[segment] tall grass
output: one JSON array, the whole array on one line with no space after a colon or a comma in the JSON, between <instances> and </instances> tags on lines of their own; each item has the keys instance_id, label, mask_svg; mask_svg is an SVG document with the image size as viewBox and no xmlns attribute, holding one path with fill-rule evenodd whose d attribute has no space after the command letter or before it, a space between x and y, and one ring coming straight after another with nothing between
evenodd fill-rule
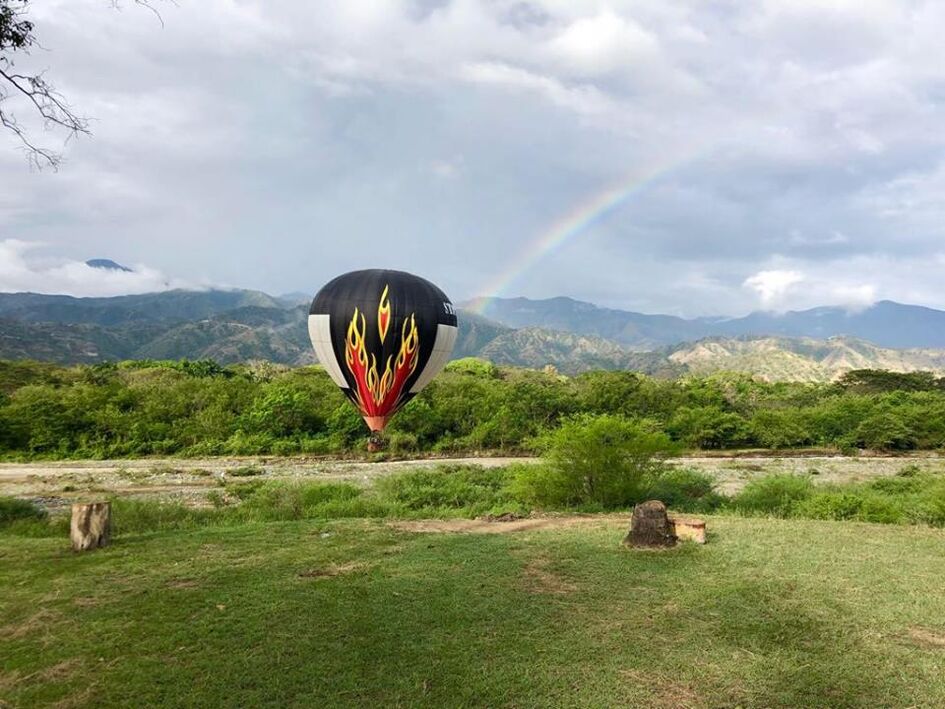
<instances>
[{"instance_id":1,"label":"tall grass","mask_svg":"<svg viewBox=\"0 0 945 709\"><path fill-rule=\"evenodd\" d=\"M125 535L219 525L311 519L362 518L438 518L529 513L533 511L603 511L601 506L536 504L533 495L544 469L542 465L517 465L501 468L455 465L416 469L380 479L370 488L344 483L238 480L211 494L212 508L191 508L178 503L113 497L112 501L114 534ZM864 483L815 486L808 476L784 474L766 476L750 481L740 493L732 497L719 496L709 476L689 468L671 468L647 482L644 497L661 500L674 510L704 513L719 510L741 515L945 526L945 476L913 471ZM68 528L66 515L49 514L34 502L0 496L0 532L22 536L66 536Z\"/></svg>"}]
</instances>

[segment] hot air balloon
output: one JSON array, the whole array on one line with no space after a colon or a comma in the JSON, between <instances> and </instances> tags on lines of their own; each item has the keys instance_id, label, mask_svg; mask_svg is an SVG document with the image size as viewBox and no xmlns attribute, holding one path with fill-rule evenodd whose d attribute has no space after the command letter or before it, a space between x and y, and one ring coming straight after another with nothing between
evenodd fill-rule
<instances>
[{"instance_id":1,"label":"hot air balloon","mask_svg":"<svg viewBox=\"0 0 945 709\"><path fill-rule=\"evenodd\" d=\"M318 292L311 305L308 323L310 337L318 359L332 379L356 406L373 434L378 435L397 411L428 384L446 366L457 336L457 320L453 306L448 297L436 286L424 279L402 271L373 269L350 272L333 279Z\"/></svg>"}]
</instances>

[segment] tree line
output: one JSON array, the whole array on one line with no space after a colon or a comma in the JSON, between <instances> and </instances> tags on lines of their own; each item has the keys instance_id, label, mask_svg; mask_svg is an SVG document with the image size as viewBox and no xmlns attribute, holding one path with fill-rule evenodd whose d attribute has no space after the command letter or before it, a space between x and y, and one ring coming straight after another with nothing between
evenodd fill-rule
<instances>
[{"instance_id":1,"label":"tree line","mask_svg":"<svg viewBox=\"0 0 945 709\"><path fill-rule=\"evenodd\" d=\"M651 432L664 434L683 448L705 449L826 447L850 453L858 449L897 451L945 447L945 381L931 374L858 370L831 384L761 382L739 373L665 380L630 372L595 371L569 378L550 371L498 367L475 358L453 361L437 379L396 416L386 432L390 453L471 453L479 451L529 451L540 438L577 414L620 416ZM136 361L67 367L28 361L0 362L0 454L8 458L126 457L160 455L340 454L363 451L368 432L356 411L320 367L288 367L260 362L225 367L210 361Z\"/></svg>"}]
</instances>

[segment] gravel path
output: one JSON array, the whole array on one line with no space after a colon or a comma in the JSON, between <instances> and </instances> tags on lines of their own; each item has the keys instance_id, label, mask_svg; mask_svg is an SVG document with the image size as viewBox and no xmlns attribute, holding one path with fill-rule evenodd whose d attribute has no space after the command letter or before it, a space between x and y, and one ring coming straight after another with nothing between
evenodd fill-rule
<instances>
[{"instance_id":1,"label":"gravel path","mask_svg":"<svg viewBox=\"0 0 945 709\"><path fill-rule=\"evenodd\" d=\"M373 479L408 469L443 464L475 464L491 467L536 460L527 458L455 458L373 462L314 459L299 457L231 457L199 459L149 459L94 461L66 461L0 464L0 494L39 499L51 507L60 507L78 499L115 494L172 499L195 505L206 504L207 493L236 478L240 468L255 468L261 473L240 479L301 479L369 484ZM816 482L864 481L875 477L893 475L906 465L945 474L945 458L934 455L899 457L786 456L782 457L736 455L688 457L677 459L677 464L701 469L716 478L720 491L729 494L736 492L755 476L781 472L812 475Z\"/></svg>"}]
</instances>

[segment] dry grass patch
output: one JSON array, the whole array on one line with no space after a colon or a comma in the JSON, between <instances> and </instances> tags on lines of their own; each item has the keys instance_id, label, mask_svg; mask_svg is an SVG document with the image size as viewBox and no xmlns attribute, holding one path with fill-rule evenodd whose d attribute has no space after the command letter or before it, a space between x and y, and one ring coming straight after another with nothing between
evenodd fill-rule
<instances>
[{"instance_id":1,"label":"dry grass patch","mask_svg":"<svg viewBox=\"0 0 945 709\"><path fill-rule=\"evenodd\" d=\"M0 638L19 639L49 634L52 626L61 619L61 614L51 610L42 608L28 618L18 623L9 624L0 629Z\"/></svg>"},{"instance_id":2,"label":"dry grass patch","mask_svg":"<svg viewBox=\"0 0 945 709\"><path fill-rule=\"evenodd\" d=\"M929 629L917 626L912 626L908 632L908 636L913 643L921 647L931 649L945 649L945 633L936 632Z\"/></svg>"},{"instance_id":3,"label":"dry grass patch","mask_svg":"<svg viewBox=\"0 0 945 709\"><path fill-rule=\"evenodd\" d=\"M672 679L664 674L627 669L622 669L620 675L633 684L635 688L645 690L648 694L647 706L668 709L693 709L708 705L703 697L687 682Z\"/></svg>"},{"instance_id":4,"label":"dry grass patch","mask_svg":"<svg viewBox=\"0 0 945 709\"><path fill-rule=\"evenodd\" d=\"M368 569L370 565L364 562L348 562L341 564L333 564L323 567L312 568L298 573L298 578L317 578L334 577Z\"/></svg>"},{"instance_id":5,"label":"dry grass patch","mask_svg":"<svg viewBox=\"0 0 945 709\"><path fill-rule=\"evenodd\" d=\"M625 520L629 528L629 514L618 515L592 515L556 516L507 519L494 518L458 519L396 520L388 523L389 527L398 531L426 533L454 533L497 534L526 531L550 530L610 524Z\"/></svg>"},{"instance_id":6,"label":"dry grass patch","mask_svg":"<svg viewBox=\"0 0 945 709\"><path fill-rule=\"evenodd\" d=\"M550 569L550 560L543 558L536 558L529 561L523 569L523 581L526 591L534 594L567 595L575 592L579 588L576 584Z\"/></svg>"}]
</instances>

